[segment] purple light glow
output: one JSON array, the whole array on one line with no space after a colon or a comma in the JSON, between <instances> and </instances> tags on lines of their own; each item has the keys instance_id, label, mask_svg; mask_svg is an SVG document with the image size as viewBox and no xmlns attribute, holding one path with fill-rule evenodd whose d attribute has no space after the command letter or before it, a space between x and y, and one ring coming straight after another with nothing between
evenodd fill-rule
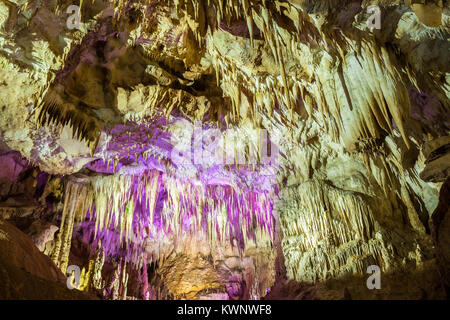
<instances>
[{"instance_id":1,"label":"purple light glow","mask_svg":"<svg viewBox=\"0 0 450 320\"><path fill-rule=\"evenodd\" d=\"M275 174L273 169L261 166L250 170L248 166L218 165L208 166L196 165L186 168L181 168L174 165L170 157L172 150L170 134L160 129L164 123L143 124L137 125L133 123L117 126L104 132L109 139L103 153L104 157L84 167L110 176L92 176L90 181L94 195L94 202L86 216L93 222L85 227L85 240L94 239L91 245L95 247L101 246L105 251L105 256L128 261L140 266L146 249L146 242L150 239L156 239L161 235L174 238L186 235L200 233L205 235L210 242L227 243L243 252L247 242L251 241L258 245L258 237L264 236L271 242L274 234L273 199L277 192L275 185Z\"/></svg>"}]
</instances>

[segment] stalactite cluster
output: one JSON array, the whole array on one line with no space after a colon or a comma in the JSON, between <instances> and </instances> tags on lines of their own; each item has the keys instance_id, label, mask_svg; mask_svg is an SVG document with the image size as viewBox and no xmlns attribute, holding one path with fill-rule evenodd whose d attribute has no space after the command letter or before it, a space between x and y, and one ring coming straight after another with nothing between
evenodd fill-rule
<instances>
[{"instance_id":1,"label":"stalactite cluster","mask_svg":"<svg viewBox=\"0 0 450 320\"><path fill-rule=\"evenodd\" d=\"M443 297L446 263L446 205L439 195L449 176L450 92L450 20L447 0L396 1L284 0L107 0L59 1L0 1L0 192L0 267L3 260L22 270L10 250L27 251L39 262L34 273L41 276L44 266L56 272L46 280L59 281L71 271L81 269L78 282L74 271L68 280L77 290L110 299L244 299L289 296L315 298ZM363 278L370 266L380 267L386 292L368 291ZM7 223L15 224L31 241L14 241L19 234L10 230ZM23 250L3 243L23 244L35 242L37 250ZM68 6L80 10L70 17ZM68 22L80 18L76 27ZM8 273L0 268L0 278Z\"/></svg>"},{"instance_id":2,"label":"stalactite cluster","mask_svg":"<svg viewBox=\"0 0 450 320\"><path fill-rule=\"evenodd\" d=\"M187 180L181 181L155 170L142 175L119 175L83 177L83 182L69 180L66 186L63 215L52 258L64 272L67 268L73 229L75 224L85 221L91 221L95 224L91 233L84 237L92 240L98 251L96 257L90 261L87 270L83 269L81 284L78 289L88 291L92 288L101 289L105 284L101 277L101 273L105 258L120 259L118 273L112 282L110 290L113 298L126 298L126 287L125 264L128 263L145 274L148 254L154 257L154 261L164 262L166 251L146 252L146 240L161 232L172 235L180 240L188 234L204 233L212 248L226 246L236 247L242 253L249 244L270 246L273 238L272 193L247 190L236 190L229 186L207 186ZM161 210L156 211L157 201L163 202ZM166 198L161 193L161 189L165 190Z\"/></svg>"}]
</instances>

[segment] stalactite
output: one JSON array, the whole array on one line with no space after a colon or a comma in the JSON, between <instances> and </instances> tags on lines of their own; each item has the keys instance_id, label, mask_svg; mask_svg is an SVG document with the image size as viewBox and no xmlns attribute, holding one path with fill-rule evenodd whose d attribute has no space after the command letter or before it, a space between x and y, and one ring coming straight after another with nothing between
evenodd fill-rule
<instances>
[{"instance_id":1,"label":"stalactite","mask_svg":"<svg viewBox=\"0 0 450 320\"><path fill-rule=\"evenodd\" d=\"M93 112L83 113L86 111L81 111L74 106L63 102L62 98L60 96L61 85L53 85L47 89L46 89L44 97L36 109L35 115L37 127L51 125L60 125L60 130L65 126L69 126L72 131L73 139L84 141L89 148L91 155L93 155L97 147L100 137L101 129L103 128L103 124Z\"/></svg>"},{"instance_id":2,"label":"stalactite","mask_svg":"<svg viewBox=\"0 0 450 320\"><path fill-rule=\"evenodd\" d=\"M66 186L65 197L62 218L60 228L56 240L55 246L52 255L52 259L57 266L65 273L66 269L67 269L74 223L84 220L89 207L92 202L92 195L89 191L89 189L86 185L69 180Z\"/></svg>"},{"instance_id":3,"label":"stalactite","mask_svg":"<svg viewBox=\"0 0 450 320\"><path fill-rule=\"evenodd\" d=\"M106 288L106 294L115 299L127 299L128 267L137 271L146 268L145 251L145 241L151 232L163 232L181 240L184 236L196 233L205 234L212 248L230 245L239 249L240 255L249 242L272 244L273 230L272 202L273 194L269 191L259 191L248 188L236 188L229 186L212 185L207 186L202 183L195 183L188 180L181 180L155 170L138 175L119 175L86 177L83 181L70 180L67 184L61 231L58 237L53 257L61 268L66 268L73 226L76 223L87 219L93 222L92 235L94 239L92 245L97 247L96 257L89 261L88 269L83 271L82 283L79 289L87 291L105 288L105 282L102 278L102 268L106 257L121 259L111 283ZM155 220L156 201L160 196L162 186L167 192L167 198L163 203L163 209ZM168 253L160 249L155 258L162 264L169 258ZM147 296L148 290L144 279L142 295Z\"/></svg>"},{"instance_id":4,"label":"stalactite","mask_svg":"<svg viewBox=\"0 0 450 320\"><path fill-rule=\"evenodd\" d=\"M212 243L224 241L231 241L236 239L239 247L243 248L248 241L261 241L271 241L273 224L271 212L271 194L254 192L247 190L238 191L229 186L211 186L206 188L188 183L180 184L175 180L168 178L163 182L168 192L169 200L166 204L167 209L163 211L164 219L167 223L166 227L176 233L182 231L180 228L185 220L193 220L190 232L196 232L195 226L203 226L208 238ZM254 218L256 222L256 228L252 226Z\"/></svg>"}]
</instances>

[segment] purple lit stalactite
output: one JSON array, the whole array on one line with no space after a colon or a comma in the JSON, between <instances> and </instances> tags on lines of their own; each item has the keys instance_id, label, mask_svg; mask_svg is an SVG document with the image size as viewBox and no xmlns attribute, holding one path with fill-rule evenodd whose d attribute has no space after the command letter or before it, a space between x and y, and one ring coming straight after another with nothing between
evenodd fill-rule
<instances>
[{"instance_id":1,"label":"purple lit stalactite","mask_svg":"<svg viewBox=\"0 0 450 320\"><path fill-rule=\"evenodd\" d=\"M248 241L257 242L261 234L273 242L274 231L273 200L278 191L275 185L275 174L266 168L277 168L279 152L277 146L270 141L266 131L260 129L259 163L254 159L238 158L239 161L251 161L252 171L246 165L230 162L226 155L217 157L217 145L223 137L220 131L209 128L203 131L206 126L197 125L194 129L193 138L186 154L181 154L181 160L187 157L187 163L177 163L173 157L178 151L170 143L170 137L166 133L144 125L120 125L105 133L111 137L104 151L105 158L93 162L85 167L103 174L90 177L90 184L93 189L94 200L87 213L86 228L83 232L83 241L89 242L94 249L101 245L109 261L122 261L119 266L119 277L125 265L132 266L139 271L141 282L140 294L145 299L149 298L151 291L148 283L147 264L150 258L155 259L152 253L146 252L146 241L164 237L175 238L186 235L203 234L212 242L225 245L229 243L242 253L245 249ZM190 172L188 176L181 174L178 168L185 166ZM108 292L113 296L115 290L123 294L125 288L117 288Z\"/></svg>"}]
</instances>

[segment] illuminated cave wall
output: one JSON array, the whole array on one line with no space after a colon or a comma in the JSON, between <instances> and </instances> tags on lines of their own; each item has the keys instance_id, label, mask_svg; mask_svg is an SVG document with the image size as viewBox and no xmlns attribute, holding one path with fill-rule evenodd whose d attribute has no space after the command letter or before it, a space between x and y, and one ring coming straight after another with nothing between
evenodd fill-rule
<instances>
[{"instance_id":1,"label":"illuminated cave wall","mask_svg":"<svg viewBox=\"0 0 450 320\"><path fill-rule=\"evenodd\" d=\"M448 222L449 126L449 1L436 0L418 1L184 0L162 1L19 1L0 1L0 209L1 298L202 299L326 299L445 298L449 288ZM383 276L383 290L369 290L366 285L368 266L378 266ZM380 30L367 24L375 11L381 16ZM80 23L67 10L70 5L78 6ZM35 283L47 289L37 293Z\"/></svg>"}]
</instances>

